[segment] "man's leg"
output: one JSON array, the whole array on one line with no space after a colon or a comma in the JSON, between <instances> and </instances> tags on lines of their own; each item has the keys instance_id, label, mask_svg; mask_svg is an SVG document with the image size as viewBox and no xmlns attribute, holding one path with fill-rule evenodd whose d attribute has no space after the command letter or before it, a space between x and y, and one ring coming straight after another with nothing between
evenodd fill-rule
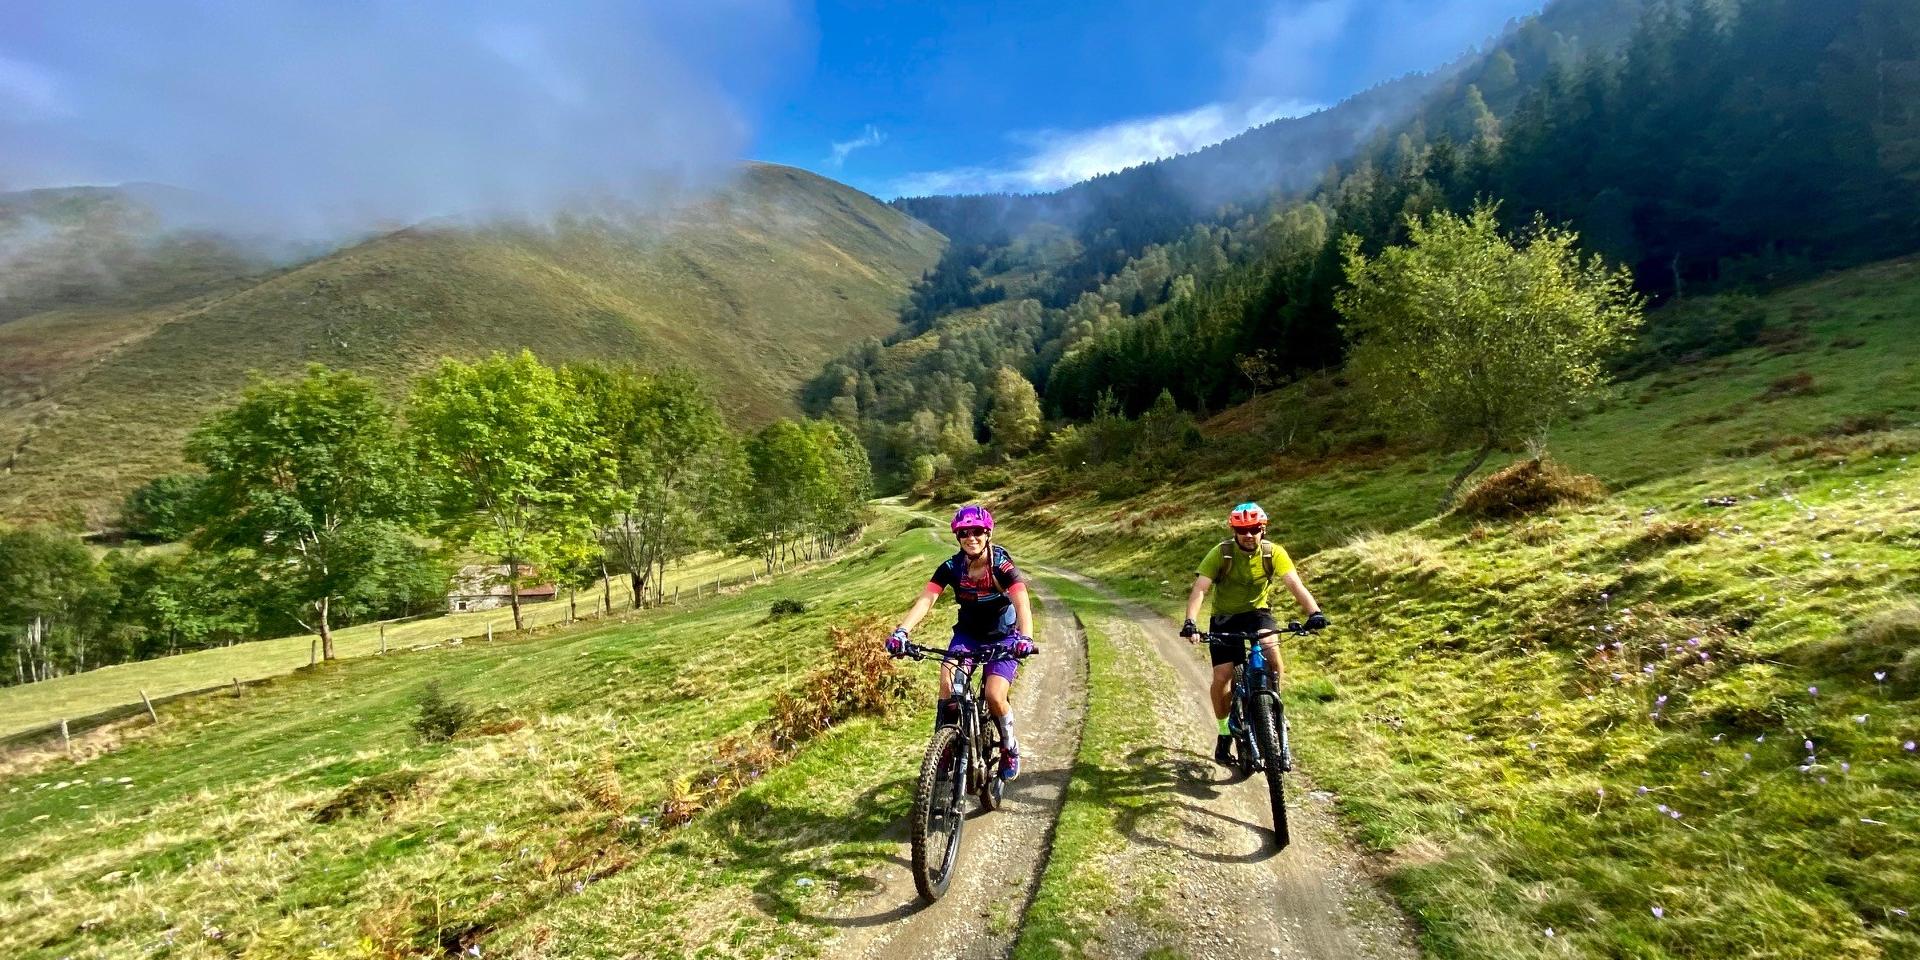
<instances>
[{"instance_id":1,"label":"man's leg","mask_svg":"<svg viewBox=\"0 0 1920 960\"><path fill-rule=\"evenodd\" d=\"M1214 755L1217 762L1230 765L1232 759L1232 741L1228 726L1228 718L1231 701L1231 687L1234 671L1234 663L1215 664L1210 691L1211 706L1217 721L1216 745Z\"/></svg>"}]
</instances>

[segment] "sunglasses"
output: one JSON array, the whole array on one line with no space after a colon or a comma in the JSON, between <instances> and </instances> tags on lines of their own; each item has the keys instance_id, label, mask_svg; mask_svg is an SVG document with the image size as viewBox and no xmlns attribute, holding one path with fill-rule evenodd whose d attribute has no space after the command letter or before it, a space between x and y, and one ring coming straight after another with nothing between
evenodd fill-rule
<instances>
[{"instance_id":1,"label":"sunglasses","mask_svg":"<svg viewBox=\"0 0 1920 960\"><path fill-rule=\"evenodd\" d=\"M956 532L956 539L966 539L984 537L988 535L987 529L974 527L975 528L962 528Z\"/></svg>"},{"instance_id":2,"label":"sunglasses","mask_svg":"<svg viewBox=\"0 0 1920 960\"><path fill-rule=\"evenodd\" d=\"M1265 527L1240 527L1233 530L1235 536L1257 536L1264 533Z\"/></svg>"}]
</instances>

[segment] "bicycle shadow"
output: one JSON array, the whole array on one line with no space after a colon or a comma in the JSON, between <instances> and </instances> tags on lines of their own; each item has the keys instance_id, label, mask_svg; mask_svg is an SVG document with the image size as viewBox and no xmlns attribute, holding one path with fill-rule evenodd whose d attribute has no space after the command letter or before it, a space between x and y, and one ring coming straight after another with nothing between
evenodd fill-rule
<instances>
[{"instance_id":1,"label":"bicycle shadow","mask_svg":"<svg viewBox=\"0 0 1920 960\"><path fill-rule=\"evenodd\" d=\"M904 777L867 789L843 814L808 805L803 797L768 798L760 795L738 795L708 816L709 832L721 841L728 856L728 869L760 874L751 885L753 904L765 915L783 921L846 929L874 927L905 920L926 908L911 880L911 864L902 850L909 843L909 817L916 777ZM1069 769L1036 770L1008 784L1001 809L991 817L1049 815L1068 787ZM977 825L985 813L975 805L968 808L969 834L963 840L959 870L978 866ZM813 895L823 886L834 892L840 904L868 905L876 909L853 913L822 912ZM898 867L897 875L884 880L874 875ZM873 902L876 895L890 890L900 895Z\"/></svg>"},{"instance_id":2,"label":"bicycle shadow","mask_svg":"<svg viewBox=\"0 0 1920 960\"><path fill-rule=\"evenodd\" d=\"M1147 746L1135 749L1119 767L1079 764L1073 774L1087 782L1089 792L1116 811L1116 828L1134 843L1174 850L1212 862L1230 864L1263 862L1281 852L1269 842L1273 832L1266 826L1245 820L1219 809L1227 802L1227 790L1246 781L1248 776L1217 764L1211 757L1192 750ZM1217 842L1242 838L1253 847L1239 854L1182 841L1182 833Z\"/></svg>"}]
</instances>

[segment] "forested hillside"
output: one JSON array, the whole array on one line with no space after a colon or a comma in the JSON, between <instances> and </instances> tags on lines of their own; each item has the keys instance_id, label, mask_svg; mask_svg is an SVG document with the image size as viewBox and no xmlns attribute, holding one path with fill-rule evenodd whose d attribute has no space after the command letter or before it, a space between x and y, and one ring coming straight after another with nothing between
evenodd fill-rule
<instances>
[{"instance_id":1,"label":"forested hillside","mask_svg":"<svg viewBox=\"0 0 1920 960\"><path fill-rule=\"evenodd\" d=\"M969 386L1008 366L1036 385L1054 414L1088 417L1110 396L1115 409L1137 415L1166 388L1184 408L1213 410L1341 361L1346 347L1332 299L1343 282L1340 243L1351 234L1370 252L1404 239L1406 216L1491 198L1510 227L1541 217L1579 231L1585 247L1629 266L1655 304L1706 292L1757 289L1920 248L1920 10L1895 0L1862 0L1818 6L1771 0L1697 3L1557 3L1451 74L1404 122L1384 129L1308 190L1190 224L1179 238L1128 251L1124 264L1105 265L1072 230L1041 223L996 244L955 245L919 292L897 343L867 343L828 366L803 395L807 409L857 421L879 468L900 480L960 469L994 449L984 425L991 400ZM1657 312L1639 362L1702 348L1727 349L1754 330L1688 311ZM1144 184L1156 175L1131 171L1114 181ZM1092 269L1085 287L1061 282Z\"/></svg>"},{"instance_id":2,"label":"forested hillside","mask_svg":"<svg viewBox=\"0 0 1920 960\"><path fill-rule=\"evenodd\" d=\"M730 415L756 425L791 411L792 388L838 350L889 329L913 278L933 263L944 241L936 232L860 193L796 169L754 164L720 195L665 216L611 207L567 215L548 225L416 226L289 266L267 267L210 238L156 236L134 197L99 191L47 191L12 198L0 211L28 211L1 222L17 263L35 262L34 283L0 282L0 515L13 523L55 519L94 527L108 520L125 494L146 479L178 468L181 439L207 410L231 399L252 371L285 376L313 361L366 373L393 391L444 356L469 357L527 348L550 360L621 359L689 369L705 381Z\"/></svg>"}]
</instances>

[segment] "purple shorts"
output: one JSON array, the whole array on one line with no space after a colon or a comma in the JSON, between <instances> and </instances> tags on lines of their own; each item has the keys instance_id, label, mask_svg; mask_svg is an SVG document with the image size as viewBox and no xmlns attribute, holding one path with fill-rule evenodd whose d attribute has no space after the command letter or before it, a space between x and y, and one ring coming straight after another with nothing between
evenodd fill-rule
<instances>
[{"instance_id":1,"label":"purple shorts","mask_svg":"<svg viewBox=\"0 0 1920 960\"><path fill-rule=\"evenodd\" d=\"M949 652L960 653L972 653L981 647L997 641L984 640L974 635L962 633L956 628L949 646ZM1011 659L1004 659L988 665L985 669L986 676L1001 676L1011 684L1017 675L1018 663Z\"/></svg>"}]
</instances>

